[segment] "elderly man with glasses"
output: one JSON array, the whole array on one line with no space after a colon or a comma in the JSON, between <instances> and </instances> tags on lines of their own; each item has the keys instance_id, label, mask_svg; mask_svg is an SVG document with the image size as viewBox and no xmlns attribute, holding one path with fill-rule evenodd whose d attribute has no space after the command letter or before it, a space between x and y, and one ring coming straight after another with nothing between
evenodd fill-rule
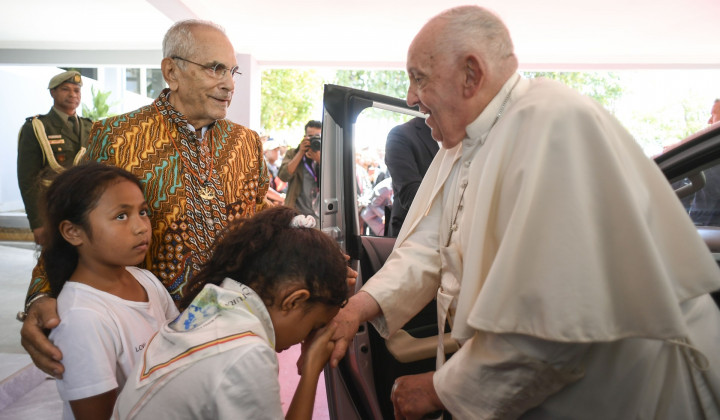
<instances>
[{"instance_id":1,"label":"elderly man with glasses","mask_svg":"<svg viewBox=\"0 0 720 420\"><path fill-rule=\"evenodd\" d=\"M209 22L190 20L176 23L166 33L163 43L162 72L168 86L151 104L129 113L97 122L93 127L85 158L121 167L135 174L143 183L150 212L153 239L144 265L160 279L177 302L188 292L189 280L208 257L211 245L230 220L252 216L266 205L265 197L268 187L268 176L263 155L263 148L257 133L225 119L233 95L235 79L239 74L233 47L221 27ZM62 376L61 352L46 339L40 328L54 328L59 322L54 299L48 295L49 288L40 262L34 271L24 313L18 315L25 321L21 332L23 345L41 369L55 376Z\"/></svg>"}]
</instances>

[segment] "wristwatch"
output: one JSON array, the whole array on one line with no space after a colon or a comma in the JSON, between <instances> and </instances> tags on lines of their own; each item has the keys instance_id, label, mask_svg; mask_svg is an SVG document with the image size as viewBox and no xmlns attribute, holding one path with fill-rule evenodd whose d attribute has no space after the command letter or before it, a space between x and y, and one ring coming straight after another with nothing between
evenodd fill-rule
<instances>
[{"instance_id":1,"label":"wristwatch","mask_svg":"<svg viewBox=\"0 0 720 420\"><path fill-rule=\"evenodd\" d=\"M31 305L38 300L43 297L46 297L50 295L46 293L39 293L34 296L25 304L24 311L19 311L16 315L16 319L21 322L24 322L27 317L27 314Z\"/></svg>"}]
</instances>

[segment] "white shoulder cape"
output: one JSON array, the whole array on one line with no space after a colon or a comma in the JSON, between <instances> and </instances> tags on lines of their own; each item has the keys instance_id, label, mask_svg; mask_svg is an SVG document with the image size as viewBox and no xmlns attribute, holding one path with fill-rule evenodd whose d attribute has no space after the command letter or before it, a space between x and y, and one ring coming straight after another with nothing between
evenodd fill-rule
<instances>
[{"instance_id":1,"label":"white shoulder cape","mask_svg":"<svg viewBox=\"0 0 720 420\"><path fill-rule=\"evenodd\" d=\"M688 335L677 303L720 288L720 270L657 165L649 159L619 122L595 102L557 83L544 80L521 80L511 97L507 109L473 159L459 235L463 252L462 281L452 337L463 341L479 330L497 333L519 333L554 341L579 342L611 341L627 337L670 339ZM433 200L443 197L436 186L458 154L457 149L441 150L428 171L411 208L396 247L414 230Z\"/></svg>"}]
</instances>

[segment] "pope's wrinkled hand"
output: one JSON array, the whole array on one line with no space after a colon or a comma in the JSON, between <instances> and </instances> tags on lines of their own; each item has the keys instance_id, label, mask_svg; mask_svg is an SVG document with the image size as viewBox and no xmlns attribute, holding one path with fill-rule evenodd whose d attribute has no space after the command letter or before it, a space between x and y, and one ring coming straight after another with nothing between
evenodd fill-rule
<instances>
[{"instance_id":1,"label":"pope's wrinkled hand","mask_svg":"<svg viewBox=\"0 0 720 420\"><path fill-rule=\"evenodd\" d=\"M445 409L434 388L433 381L433 377L434 371L421 374L398 377L394 383L390 397L393 404L395 419L419 420L425 418L426 415L440 411Z\"/></svg>"}]
</instances>

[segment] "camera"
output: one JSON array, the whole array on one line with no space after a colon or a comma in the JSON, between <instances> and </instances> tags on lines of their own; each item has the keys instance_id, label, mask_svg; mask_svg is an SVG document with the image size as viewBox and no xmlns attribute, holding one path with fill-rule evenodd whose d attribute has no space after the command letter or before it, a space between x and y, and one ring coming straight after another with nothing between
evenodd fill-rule
<instances>
[{"instance_id":1,"label":"camera","mask_svg":"<svg viewBox=\"0 0 720 420\"><path fill-rule=\"evenodd\" d=\"M310 149L313 151L320 151L321 149L321 136L319 135L315 135L310 137L309 136L310 145Z\"/></svg>"}]
</instances>

